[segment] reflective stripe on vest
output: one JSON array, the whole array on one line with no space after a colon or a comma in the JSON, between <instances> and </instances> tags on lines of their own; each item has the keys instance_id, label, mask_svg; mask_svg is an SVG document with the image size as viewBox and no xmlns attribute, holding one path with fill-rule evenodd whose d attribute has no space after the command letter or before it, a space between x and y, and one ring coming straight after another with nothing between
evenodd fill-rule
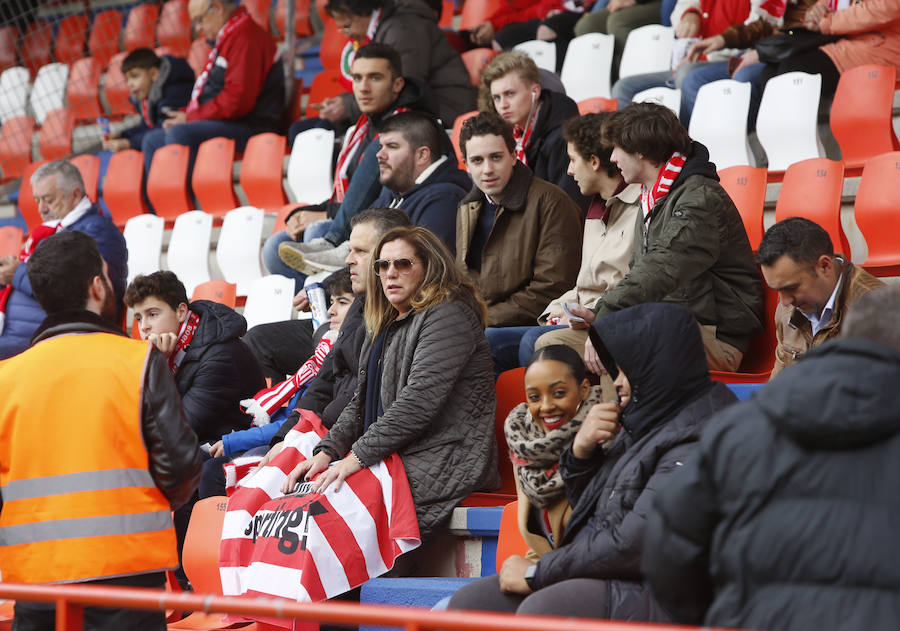
<instances>
[{"instance_id":1,"label":"reflective stripe on vest","mask_svg":"<svg viewBox=\"0 0 900 631\"><path fill-rule=\"evenodd\" d=\"M141 427L141 391L149 344L110 334L64 334L41 342L0 365L0 462L0 570L4 581L29 582L72 582L160 571L177 566L174 531L169 504L149 474L149 458Z\"/></svg>"}]
</instances>

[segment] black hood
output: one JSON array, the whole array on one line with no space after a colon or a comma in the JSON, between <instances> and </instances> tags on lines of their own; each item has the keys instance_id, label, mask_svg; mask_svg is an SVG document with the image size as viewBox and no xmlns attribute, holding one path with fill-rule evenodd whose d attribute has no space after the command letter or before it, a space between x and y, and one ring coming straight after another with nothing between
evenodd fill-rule
<instances>
[{"instance_id":1,"label":"black hood","mask_svg":"<svg viewBox=\"0 0 900 631\"><path fill-rule=\"evenodd\" d=\"M816 448L834 449L861 446L882 440L900 431L900 353L870 340L848 338L831 341L807 353L793 366L783 371L756 398L757 403L774 425L798 443Z\"/></svg>"},{"instance_id":2,"label":"black hood","mask_svg":"<svg viewBox=\"0 0 900 631\"><path fill-rule=\"evenodd\" d=\"M191 311L197 314L200 318L198 328L187 351L188 356L201 351L206 347L214 344L240 338L246 333L247 327L245 318L229 307L218 303L206 300L194 300L189 306Z\"/></svg>"},{"instance_id":3,"label":"black hood","mask_svg":"<svg viewBox=\"0 0 900 631\"><path fill-rule=\"evenodd\" d=\"M689 311L677 305L666 303L647 303L612 313L596 321L593 325L618 365L628 379L632 390L631 399L622 411L622 426L637 440L660 422L671 417L680 409L712 388L706 357L697 321Z\"/></svg>"},{"instance_id":4,"label":"black hood","mask_svg":"<svg viewBox=\"0 0 900 631\"><path fill-rule=\"evenodd\" d=\"M672 184L671 189L673 191L681 185L689 177L693 175L701 175L719 182L716 165L709 160L709 153L707 148L702 144L693 140L690 153L681 171Z\"/></svg>"}]
</instances>

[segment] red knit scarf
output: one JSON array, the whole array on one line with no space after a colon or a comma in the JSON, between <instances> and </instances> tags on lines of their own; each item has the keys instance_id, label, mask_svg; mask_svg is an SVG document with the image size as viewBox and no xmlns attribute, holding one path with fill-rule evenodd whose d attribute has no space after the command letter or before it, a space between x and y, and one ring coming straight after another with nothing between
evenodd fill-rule
<instances>
[{"instance_id":1,"label":"red knit scarf","mask_svg":"<svg viewBox=\"0 0 900 631\"><path fill-rule=\"evenodd\" d=\"M199 107L199 99L210 72L218 56L219 47L224 43L237 27L242 25L251 18L245 6L239 6L232 14L219 32L217 36L213 47L209 54L208 59L202 71L198 77L192 89L191 98L186 111L189 113L195 110Z\"/></svg>"},{"instance_id":2,"label":"red knit scarf","mask_svg":"<svg viewBox=\"0 0 900 631\"><path fill-rule=\"evenodd\" d=\"M336 164L336 170L331 201L339 203L343 201L349 182L348 171L351 157L358 153L357 162L363 158L363 151L356 151L361 148L362 143L371 126L371 121L368 115L362 114L353 129L342 148ZM386 115L382 120L403 112L409 111L409 107L398 107Z\"/></svg>"},{"instance_id":3,"label":"red knit scarf","mask_svg":"<svg viewBox=\"0 0 900 631\"><path fill-rule=\"evenodd\" d=\"M57 222L56 226L51 226L42 224L34 228L29 237L23 246L18 256L21 263L25 263L34 251L40 241L54 234L62 229L62 222ZM0 333L2 333L5 323L6 306L13 289L12 283L0 288Z\"/></svg>"},{"instance_id":4,"label":"red knit scarf","mask_svg":"<svg viewBox=\"0 0 900 631\"><path fill-rule=\"evenodd\" d=\"M530 144L531 139L538 117L540 106L539 102L530 114L529 118L526 122L525 128L519 125L514 126L513 132L516 143L516 156L519 161L527 165L526 150Z\"/></svg>"},{"instance_id":5,"label":"red knit scarf","mask_svg":"<svg viewBox=\"0 0 900 631\"><path fill-rule=\"evenodd\" d=\"M196 331L199 325L200 318L196 313L189 311L187 317L180 330L176 345L168 361L170 369L173 375L176 373L185 355L187 347L189 346Z\"/></svg>"},{"instance_id":6,"label":"red knit scarf","mask_svg":"<svg viewBox=\"0 0 900 631\"><path fill-rule=\"evenodd\" d=\"M668 193L672 184L681 171L685 162L686 158L683 154L675 151L659 173L656 182L651 189L642 188L641 197L641 203L645 219L649 215L658 202L662 200Z\"/></svg>"}]
</instances>

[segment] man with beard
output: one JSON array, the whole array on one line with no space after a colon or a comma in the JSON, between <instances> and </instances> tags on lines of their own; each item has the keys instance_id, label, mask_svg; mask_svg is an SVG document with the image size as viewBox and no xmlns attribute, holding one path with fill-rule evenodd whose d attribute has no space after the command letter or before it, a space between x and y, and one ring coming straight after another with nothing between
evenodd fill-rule
<instances>
[{"instance_id":1,"label":"man with beard","mask_svg":"<svg viewBox=\"0 0 900 631\"><path fill-rule=\"evenodd\" d=\"M199 481L201 459L196 436L188 425L166 360L150 343L128 339L110 320L116 313L116 303L105 263L93 239L77 230L49 236L38 245L28 262L28 276L35 296L47 315L26 351L0 364L0 530L0 570L5 581L35 583L84 583L163 588L166 571L178 565L171 510L186 502ZM116 628L165 630L164 612L85 608L85 629ZM53 628L56 609L53 604L16 602L15 625L21 628Z\"/></svg>"}]
</instances>

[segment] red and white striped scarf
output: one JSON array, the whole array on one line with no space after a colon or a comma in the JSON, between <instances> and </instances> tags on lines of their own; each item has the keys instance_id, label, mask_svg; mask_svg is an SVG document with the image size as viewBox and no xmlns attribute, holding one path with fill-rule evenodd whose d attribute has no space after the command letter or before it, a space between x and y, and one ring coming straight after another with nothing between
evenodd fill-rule
<instances>
[{"instance_id":1,"label":"red and white striped scarf","mask_svg":"<svg viewBox=\"0 0 900 631\"><path fill-rule=\"evenodd\" d=\"M18 255L20 263L25 263L34 251L40 241L58 232L62 229L63 225L61 221L57 221L54 225L43 224L39 225L32 230L30 235L22 247ZM6 305L13 290L12 284L8 284L0 288L0 334L2 334L5 324Z\"/></svg>"},{"instance_id":2,"label":"red and white striped scarf","mask_svg":"<svg viewBox=\"0 0 900 631\"><path fill-rule=\"evenodd\" d=\"M252 19L245 6L239 6L228 19L218 33L213 47L210 52L205 66L196 80L191 93L191 98L186 110L189 113L195 110L199 107L199 100L210 72L218 56L219 47L224 43L237 27Z\"/></svg>"},{"instance_id":3,"label":"red and white striped scarf","mask_svg":"<svg viewBox=\"0 0 900 631\"><path fill-rule=\"evenodd\" d=\"M200 319L199 315L191 311L188 311L188 316L182 324L175 347L168 361L170 369L173 375L177 372L196 331L199 325Z\"/></svg>"},{"instance_id":4,"label":"red and white striped scarf","mask_svg":"<svg viewBox=\"0 0 900 631\"><path fill-rule=\"evenodd\" d=\"M641 201L644 217L646 218L656 205L660 201L667 195L672 184L681 171L686 160L685 156L679 152L675 152L659 172L656 182L652 188L642 187L641 196Z\"/></svg>"},{"instance_id":5,"label":"red and white striped scarf","mask_svg":"<svg viewBox=\"0 0 900 631\"><path fill-rule=\"evenodd\" d=\"M540 106L539 101L530 114L529 118L526 122L526 127L524 128L519 125L514 125L513 133L516 144L516 156L519 161L527 165L527 160L526 151L530 143L531 139L538 117Z\"/></svg>"},{"instance_id":6,"label":"red and white striped scarf","mask_svg":"<svg viewBox=\"0 0 900 631\"><path fill-rule=\"evenodd\" d=\"M361 143L362 143L371 126L371 120L367 114L362 114L344 144L339 155L336 165L336 175L334 179L333 191L331 201L339 203L343 201L349 182L348 172L351 158L355 156L358 163L362 159L363 155ZM409 111L409 107L398 107L384 116L383 120L403 112Z\"/></svg>"},{"instance_id":7,"label":"red and white striped scarf","mask_svg":"<svg viewBox=\"0 0 900 631\"><path fill-rule=\"evenodd\" d=\"M280 489L289 472L300 462L312 456L312 451L327 431L314 413L301 409L301 419L285 438L285 448L271 462L240 482L229 499L223 527L220 551L220 574L224 594L275 597L301 602L321 601L349 590L389 570L398 556L420 546L420 537L413 500L401 458L395 454L348 477L337 492L332 484L324 493L312 492L310 483L300 483L295 493L284 496ZM290 626L290 621L263 620L281 626Z\"/></svg>"}]
</instances>

